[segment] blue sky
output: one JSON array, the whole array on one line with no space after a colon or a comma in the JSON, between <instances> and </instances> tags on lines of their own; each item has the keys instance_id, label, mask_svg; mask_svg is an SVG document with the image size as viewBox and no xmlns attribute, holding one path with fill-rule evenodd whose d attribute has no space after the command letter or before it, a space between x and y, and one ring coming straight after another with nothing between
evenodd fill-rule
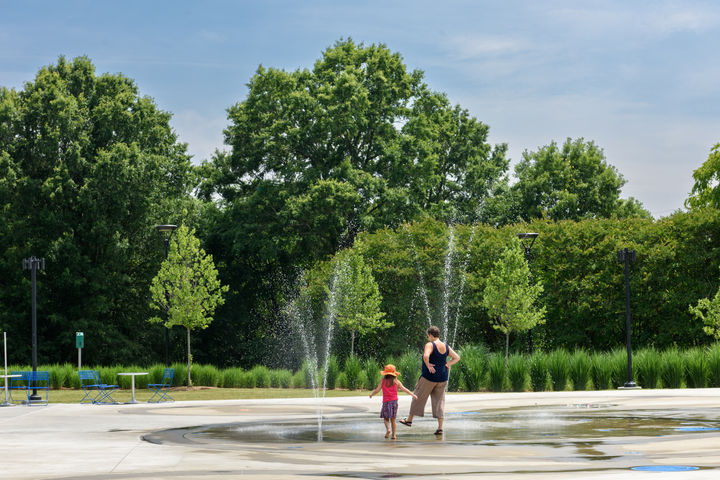
<instances>
[{"instance_id":1,"label":"blue sky","mask_svg":"<svg viewBox=\"0 0 720 480\"><path fill-rule=\"evenodd\" d=\"M511 159L516 162L523 152L567 137L592 139L605 150L606 158L628 179L622 195L638 198L655 216L665 216L682 207L692 185L692 172L705 161L711 148L720 138L720 2L706 1L446 1L212 1L43 1L25 2L0 0L0 85L17 88L33 78L39 68L56 61L58 56L89 55L99 72L122 73L136 81L142 94L152 96L160 107L174 114L172 124L197 161L208 158L216 148L222 148L222 130L227 124L225 109L246 97L246 84L259 64L290 70L312 66L323 50L344 36L365 43L384 43L402 54L409 68L424 70L426 82L489 126L492 143L507 142Z\"/></svg>"}]
</instances>

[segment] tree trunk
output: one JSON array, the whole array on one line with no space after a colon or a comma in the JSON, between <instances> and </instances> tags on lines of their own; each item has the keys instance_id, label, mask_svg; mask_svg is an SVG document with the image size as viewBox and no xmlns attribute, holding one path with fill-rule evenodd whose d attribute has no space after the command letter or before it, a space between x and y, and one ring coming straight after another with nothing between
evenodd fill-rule
<instances>
[{"instance_id":1,"label":"tree trunk","mask_svg":"<svg viewBox=\"0 0 720 480\"><path fill-rule=\"evenodd\" d=\"M192 359L190 343L190 329L186 327L187 333L187 362L188 360L187 367L187 379L188 387L192 387L191 374L191 367Z\"/></svg>"},{"instance_id":2,"label":"tree trunk","mask_svg":"<svg viewBox=\"0 0 720 480\"><path fill-rule=\"evenodd\" d=\"M350 356L353 357L354 355L354 345L355 331L353 330L351 330L351 349Z\"/></svg>"},{"instance_id":3,"label":"tree trunk","mask_svg":"<svg viewBox=\"0 0 720 480\"><path fill-rule=\"evenodd\" d=\"M509 333L510 332L506 333L506 356L505 354L506 366L508 362L509 348Z\"/></svg>"}]
</instances>

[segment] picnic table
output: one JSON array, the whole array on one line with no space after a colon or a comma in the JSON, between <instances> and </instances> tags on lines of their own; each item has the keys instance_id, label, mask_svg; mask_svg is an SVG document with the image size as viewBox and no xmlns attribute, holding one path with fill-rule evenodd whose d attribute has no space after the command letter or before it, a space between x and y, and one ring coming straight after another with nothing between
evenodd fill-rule
<instances>
[{"instance_id":1,"label":"picnic table","mask_svg":"<svg viewBox=\"0 0 720 480\"><path fill-rule=\"evenodd\" d=\"M130 404L134 404L138 403L135 398L135 376L146 375L149 373L147 372L123 372L116 375L121 376L131 376L131 401L126 403Z\"/></svg>"},{"instance_id":2,"label":"picnic table","mask_svg":"<svg viewBox=\"0 0 720 480\"><path fill-rule=\"evenodd\" d=\"M0 375L0 378L4 378L4 403L0 404L0 407L13 406L15 404L8 402L8 379L11 378L17 378L23 376L19 374L2 374L4 375Z\"/></svg>"}]
</instances>

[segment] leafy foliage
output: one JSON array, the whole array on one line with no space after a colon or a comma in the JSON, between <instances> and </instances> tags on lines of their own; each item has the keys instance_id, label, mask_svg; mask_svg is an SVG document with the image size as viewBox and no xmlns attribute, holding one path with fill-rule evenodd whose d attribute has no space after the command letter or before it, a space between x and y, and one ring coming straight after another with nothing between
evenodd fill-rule
<instances>
[{"instance_id":1,"label":"leafy foliage","mask_svg":"<svg viewBox=\"0 0 720 480\"><path fill-rule=\"evenodd\" d=\"M515 240L510 247L506 248L494 266L488 278L483 297L483 305L488 311L493 327L506 335L506 359L508 355L509 341L509 335L514 332L523 332L539 324L544 323L545 307L535 307L536 302L543 289L542 284L538 283L530 285L529 268L519 242Z\"/></svg>"},{"instance_id":2,"label":"leafy foliage","mask_svg":"<svg viewBox=\"0 0 720 480\"><path fill-rule=\"evenodd\" d=\"M690 196L686 202L687 206L692 208L711 207L716 209L720 207L720 190L718 183L720 180L720 142L712 148L707 160L697 169L693 173L693 177L695 181Z\"/></svg>"},{"instance_id":3,"label":"leafy foliage","mask_svg":"<svg viewBox=\"0 0 720 480\"><path fill-rule=\"evenodd\" d=\"M191 370L192 360L190 340L190 330L207 328L212 320L215 309L224 302L223 295L230 287L221 285L212 257L201 248L199 241L187 226L181 225L171 239L168 258L163 262L161 268L150 287L152 301L151 307L166 313L166 320L156 317L149 318L150 322L163 323L165 327L180 326L185 327L187 334L187 376L188 386L192 386Z\"/></svg>"}]
</instances>

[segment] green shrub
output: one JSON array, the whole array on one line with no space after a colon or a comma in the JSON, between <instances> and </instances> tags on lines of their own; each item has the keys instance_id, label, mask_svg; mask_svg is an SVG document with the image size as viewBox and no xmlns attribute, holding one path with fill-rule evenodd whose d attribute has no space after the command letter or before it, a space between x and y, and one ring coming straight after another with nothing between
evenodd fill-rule
<instances>
[{"instance_id":1,"label":"green shrub","mask_svg":"<svg viewBox=\"0 0 720 480\"><path fill-rule=\"evenodd\" d=\"M564 391L567 386L567 382L570 375L570 356L566 350L559 349L549 353L547 362L552 388L555 391Z\"/></svg>"},{"instance_id":2,"label":"green shrub","mask_svg":"<svg viewBox=\"0 0 720 480\"><path fill-rule=\"evenodd\" d=\"M306 388L306 377L305 372L302 368L293 374L291 381L291 388Z\"/></svg>"},{"instance_id":3,"label":"green shrub","mask_svg":"<svg viewBox=\"0 0 720 480\"><path fill-rule=\"evenodd\" d=\"M649 389L654 389L658 387L658 381L660 380L661 360L659 353L653 348L646 348L638 352L638 354L633 356L633 371L638 380L639 386Z\"/></svg>"},{"instance_id":4,"label":"green shrub","mask_svg":"<svg viewBox=\"0 0 720 480\"><path fill-rule=\"evenodd\" d=\"M76 367L71 365L72 373L66 377L66 387L76 389L80 389L81 387L78 370L77 371Z\"/></svg>"},{"instance_id":5,"label":"green shrub","mask_svg":"<svg viewBox=\"0 0 720 480\"><path fill-rule=\"evenodd\" d=\"M422 357L415 352L407 352L399 359L398 364L395 364L397 369L400 373L401 381L405 384L415 385L421 374ZM412 387L406 387L410 389Z\"/></svg>"},{"instance_id":6,"label":"green shrub","mask_svg":"<svg viewBox=\"0 0 720 480\"><path fill-rule=\"evenodd\" d=\"M661 377L663 388L681 388L684 375L684 364L682 356L676 349L665 350L661 356Z\"/></svg>"},{"instance_id":7,"label":"green shrub","mask_svg":"<svg viewBox=\"0 0 720 480\"><path fill-rule=\"evenodd\" d=\"M538 351L532 354L529 360L529 371L531 387L533 391L545 391L547 386L549 374L548 371L548 366L547 355L543 352Z\"/></svg>"},{"instance_id":8,"label":"green shrub","mask_svg":"<svg viewBox=\"0 0 720 480\"><path fill-rule=\"evenodd\" d=\"M337 388L347 389L347 377L345 373L346 372L341 372L338 374L337 381Z\"/></svg>"},{"instance_id":9,"label":"green shrub","mask_svg":"<svg viewBox=\"0 0 720 480\"><path fill-rule=\"evenodd\" d=\"M317 382L318 384L320 376L318 373L318 369L316 364L307 360L302 362L301 370L304 374L305 378L304 382L305 388L312 388L317 387Z\"/></svg>"},{"instance_id":10,"label":"green shrub","mask_svg":"<svg viewBox=\"0 0 720 480\"><path fill-rule=\"evenodd\" d=\"M216 387L220 385L222 376L220 370L213 365L209 365L193 364L191 372L193 385L201 386Z\"/></svg>"},{"instance_id":11,"label":"green shrub","mask_svg":"<svg viewBox=\"0 0 720 480\"><path fill-rule=\"evenodd\" d=\"M243 388L243 379L242 377L244 372L242 368L238 367L231 367L223 370L222 375L222 386L225 388Z\"/></svg>"},{"instance_id":12,"label":"green shrub","mask_svg":"<svg viewBox=\"0 0 720 480\"><path fill-rule=\"evenodd\" d=\"M174 368L174 373L173 386L182 386L187 385L187 363L182 363L176 362L171 365L172 368Z\"/></svg>"},{"instance_id":13,"label":"green shrub","mask_svg":"<svg viewBox=\"0 0 720 480\"><path fill-rule=\"evenodd\" d=\"M527 382L528 372L527 358L522 355L515 354L509 356L508 363L508 377L512 391L519 392L525 391L525 387Z\"/></svg>"},{"instance_id":14,"label":"green shrub","mask_svg":"<svg viewBox=\"0 0 720 480\"><path fill-rule=\"evenodd\" d=\"M614 389L622 386L627 382L627 351L622 349L615 349L609 355L609 361L612 367L611 384Z\"/></svg>"},{"instance_id":15,"label":"green shrub","mask_svg":"<svg viewBox=\"0 0 720 480\"><path fill-rule=\"evenodd\" d=\"M366 381L364 385L364 389L373 390L380 382L381 376L381 368L379 364L373 359L368 359L365 363L364 370L366 377Z\"/></svg>"},{"instance_id":16,"label":"green shrub","mask_svg":"<svg viewBox=\"0 0 720 480\"><path fill-rule=\"evenodd\" d=\"M335 355L330 355L327 360L326 369L326 377L325 384L327 389L331 390L336 388L337 378L339 374L340 370L339 366L338 361Z\"/></svg>"},{"instance_id":17,"label":"green shrub","mask_svg":"<svg viewBox=\"0 0 720 480\"><path fill-rule=\"evenodd\" d=\"M685 381L688 388L703 388L707 385L708 373L708 369L705 350L698 348L687 350L683 355L684 359Z\"/></svg>"},{"instance_id":18,"label":"green shrub","mask_svg":"<svg viewBox=\"0 0 720 480\"><path fill-rule=\"evenodd\" d=\"M455 392L462 390L466 391L467 389L465 382L463 378L463 373L460 368L454 367L449 371L448 384L448 391ZM414 388L411 386L405 385L407 388L412 390Z\"/></svg>"},{"instance_id":19,"label":"green shrub","mask_svg":"<svg viewBox=\"0 0 720 480\"><path fill-rule=\"evenodd\" d=\"M613 371L612 364L610 363L609 354L605 353L594 353L591 357L591 374L593 385L596 390L603 390L611 388L611 386Z\"/></svg>"},{"instance_id":20,"label":"green shrub","mask_svg":"<svg viewBox=\"0 0 720 480\"><path fill-rule=\"evenodd\" d=\"M165 366L162 364L154 364L149 368L147 369L148 373L148 383L157 384L161 383L163 378L164 370Z\"/></svg>"},{"instance_id":21,"label":"green shrub","mask_svg":"<svg viewBox=\"0 0 720 480\"><path fill-rule=\"evenodd\" d=\"M289 388L291 384L292 378L292 371L285 369L278 369L274 370L270 370L270 381L271 387L276 388Z\"/></svg>"},{"instance_id":22,"label":"green shrub","mask_svg":"<svg viewBox=\"0 0 720 480\"><path fill-rule=\"evenodd\" d=\"M588 384L590 380L591 372L591 359L588 353L584 350L580 349L575 351L570 358L570 370L569 372L573 387L573 390L583 391L588 389Z\"/></svg>"},{"instance_id":23,"label":"green shrub","mask_svg":"<svg viewBox=\"0 0 720 480\"><path fill-rule=\"evenodd\" d=\"M346 376L347 388L350 390L354 390L362 387L362 380L361 376L362 368L362 364L360 360L357 356L351 356L346 359L344 372Z\"/></svg>"},{"instance_id":24,"label":"green shrub","mask_svg":"<svg viewBox=\"0 0 720 480\"><path fill-rule=\"evenodd\" d=\"M504 355L499 353L494 353L489 356L488 363L488 379L489 387L491 391L499 392L502 391L506 380L506 368Z\"/></svg>"},{"instance_id":25,"label":"green shrub","mask_svg":"<svg viewBox=\"0 0 720 480\"><path fill-rule=\"evenodd\" d=\"M126 371L130 371L121 366L115 365L116 366L104 367L99 367L95 368L99 373L101 382L107 384L113 384L117 385L121 388L130 388L130 381L129 377L119 377L122 379L122 383L118 381L117 373ZM124 386L126 383L127 387Z\"/></svg>"},{"instance_id":26,"label":"green shrub","mask_svg":"<svg viewBox=\"0 0 720 480\"><path fill-rule=\"evenodd\" d=\"M481 390L485 384L485 378L487 374L487 360L489 352L483 344L477 346L466 346L460 351L461 361L452 369L451 374L458 368L461 372L461 376L465 382L466 391L476 392Z\"/></svg>"},{"instance_id":27,"label":"green shrub","mask_svg":"<svg viewBox=\"0 0 720 480\"><path fill-rule=\"evenodd\" d=\"M249 372L254 378L255 382L255 387L260 388L268 388L271 386L270 371L267 367L259 365L252 368Z\"/></svg>"},{"instance_id":28,"label":"green shrub","mask_svg":"<svg viewBox=\"0 0 720 480\"><path fill-rule=\"evenodd\" d=\"M366 386L368 382L367 375L365 371L361 370L358 376L358 380L357 389L361 390L366 389L365 385Z\"/></svg>"},{"instance_id":29,"label":"green shrub","mask_svg":"<svg viewBox=\"0 0 720 480\"><path fill-rule=\"evenodd\" d=\"M50 388L57 389L70 386L72 376L78 376L77 372L74 366L66 363L62 365L58 364L47 366L39 366L38 370L49 370Z\"/></svg>"},{"instance_id":30,"label":"green shrub","mask_svg":"<svg viewBox=\"0 0 720 480\"><path fill-rule=\"evenodd\" d=\"M720 343L716 343L709 347L707 351L708 382L708 386L712 388L716 388L720 387Z\"/></svg>"},{"instance_id":31,"label":"green shrub","mask_svg":"<svg viewBox=\"0 0 720 480\"><path fill-rule=\"evenodd\" d=\"M256 375L249 371L243 371L240 375L239 380L240 378L240 388L256 388Z\"/></svg>"}]
</instances>

